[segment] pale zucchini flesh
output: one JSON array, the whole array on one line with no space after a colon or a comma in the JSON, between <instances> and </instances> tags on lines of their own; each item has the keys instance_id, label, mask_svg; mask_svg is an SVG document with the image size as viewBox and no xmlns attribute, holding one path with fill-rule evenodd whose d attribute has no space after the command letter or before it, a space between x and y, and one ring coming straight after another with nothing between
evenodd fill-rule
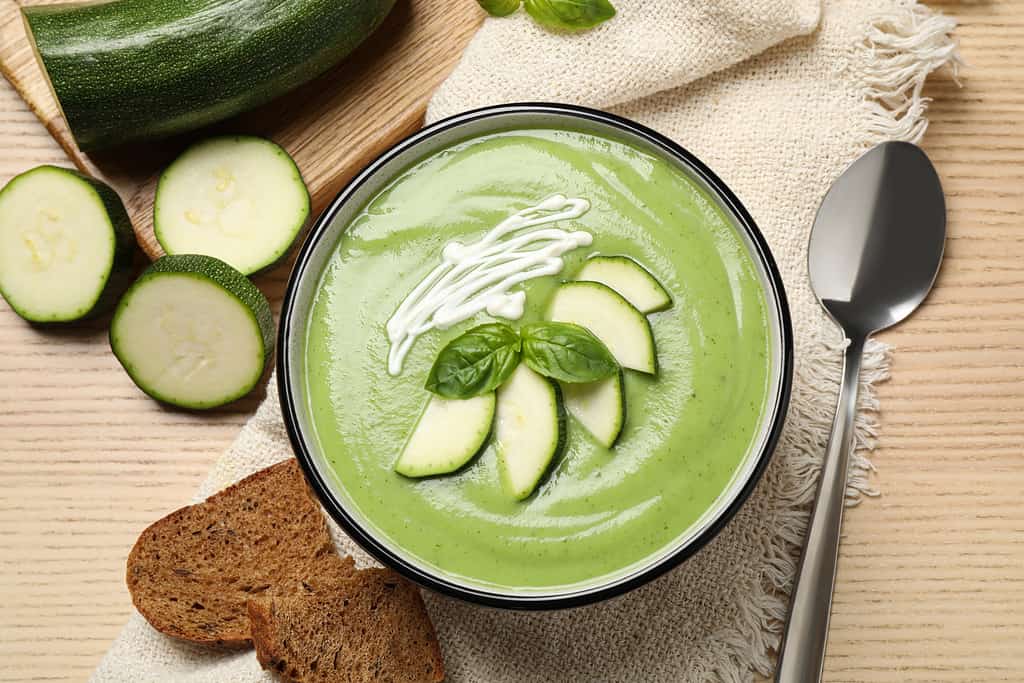
<instances>
[{"instance_id":1,"label":"pale zucchini flesh","mask_svg":"<svg viewBox=\"0 0 1024 683\"><path fill-rule=\"evenodd\" d=\"M226 404L250 392L263 375L273 344L273 325L268 302L251 283L224 263L208 256L164 256L147 269L125 294L118 306L111 324L110 339L112 350L137 386L152 397L170 404L193 409L204 409Z\"/></svg>"},{"instance_id":2,"label":"pale zucchini flesh","mask_svg":"<svg viewBox=\"0 0 1024 683\"><path fill-rule=\"evenodd\" d=\"M626 410L624 379L621 371L609 377L591 383L560 383L567 412L599 443L607 448L611 448L619 438L625 422Z\"/></svg>"},{"instance_id":3,"label":"pale zucchini flesh","mask_svg":"<svg viewBox=\"0 0 1024 683\"><path fill-rule=\"evenodd\" d=\"M517 500L525 499L533 493L564 446L566 425L563 403L557 384L538 374L524 364L520 364L510 378L498 388L494 431L500 471L506 487Z\"/></svg>"},{"instance_id":4,"label":"pale zucchini flesh","mask_svg":"<svg viewBox=\"0 0 1024 683\"><path fill-rule=\"evenodd\" d=\"M69 322L110 310L129 280L135 242L129 219L119 198L108 186L71 170L50 166L40 166L15 177L0 192L0 293L21 317L36 323Z\"/></svg>"},{"instance_id":5,"label":"pale zucchini flesh","mask_svg":"<svg viewBox=\"0 0 1024 683\"><path fill-rule=\"evenodd\" d=\"M585 281L563 283L556 290L549 307L548 318L555 321L574 323L586 328L602 341L622 367L653 375L657 369L654 340L647 318L618 293L601 283Z\"/></svg>"},{"instance_id":6,"label":"pale zucchini flesh","mask_svg":"<svg viewBox=\"0 0 1024 683\"><path fill-rule=\"evenodd\" d=\"M310 198L300 173L291 157L280 147L269 140L252 136L222 136L208 139L189 147L162 174L158 183L154 208L154 233L167 254L203 254L221 259L246 275L266 269L286 256L302 230L310 212Z\"/></svg>"},{"instance_id":7,"label":"pale zucchini flesh","mask_svg":"<svg viewBox=\"0 0 1024 683\"><path fill-rule=\"evenodd\" d=\"M403 476L415 478L451 473L466 465L481 449L489 436L495 412L495 392L485 394L467 399L448 399L435 395L431 396L427 405L405 445L394 469Z\"/></svg>"},{"instance_id":8,"label":"pale zucchini flesh","mask_svg":"<svg viewBox=\"0 0 1024 683\"><path fill-rule=\"evenodd\" d=\"M640 311L645 314L666 309L671 306L672 300L668 293L658 280L645 268L631 258L624 256L596 256L587 260L577 276L576 280L599 282L613 289Z\"/></svg>"}]
</instances>

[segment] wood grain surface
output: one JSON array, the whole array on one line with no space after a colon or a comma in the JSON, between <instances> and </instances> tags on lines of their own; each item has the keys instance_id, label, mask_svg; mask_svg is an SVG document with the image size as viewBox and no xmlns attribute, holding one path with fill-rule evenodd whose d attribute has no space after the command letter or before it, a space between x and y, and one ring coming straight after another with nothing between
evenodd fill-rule
<instances>
[{"instance_id":1,"label":"wood grain surface","mask_svg":"<svg viewBox=\"0 0 1024 683\"><path fill-rule=\"evenodd\" d=\"M948 195L950 235L945 263L935 293L913 319L884 337L896 347L892 380L879 388L883 405L881 446L875 455L882 497L866 502L847 516L826 672L828 681L1024 681L1024 257L1024 0L937 4L961 20L959 35L968 65L963 90L943 80L930 87L932 124L925 145L938 167ZM162 409L137 391L107 350L104 319L78 330L39 332L0 306L0 681L84 681L128 615L131 606L123 583L124 557L145 525L188 499L212 460L228 445L260 396L211 414L195 415ZM66 157L7 85L0 82L0 182L38 162L66 163ZM278 300L287 267L259 279L258 285Z\"/></svg>"},{"instance_id":2,"label":"wood grain surface","mask_svg":"<svg viewBox=\"0 0 1024 683\"><path fill-rule=\"evenodd\" d=\"M212 128L216 131L254 134L271 138L293 155L308 185L315 216L358 170L395 142L419 128L431 93L448 73L484 15L473 2L446 3L429 0L399 0L383 25L338 67L272 103ZM102 155L85 155L78 149L36 60L20 16L19 6L52 4L55 0L0 0L0 71L19 92L77 167L111 184L124 200L141 247L152 259L164 254L151 225L154 193L159 171L196 136L186 135L158 144L135 145Z\"/></svg>"}]
</instances>

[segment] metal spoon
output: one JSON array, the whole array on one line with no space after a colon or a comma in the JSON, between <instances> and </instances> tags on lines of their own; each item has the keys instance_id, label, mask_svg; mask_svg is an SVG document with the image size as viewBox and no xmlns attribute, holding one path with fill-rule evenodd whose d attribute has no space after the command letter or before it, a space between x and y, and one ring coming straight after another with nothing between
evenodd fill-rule
<instances>
[{"instance_id":1,"label":"metal spoon","mask_svg":"<svg viewBox=\"0 0 1024 683\"><path fill-rule=\"evenodd\" d=\"M834 584L850 452L852 445L859 372L866 339L873 333L901 322L917 308L931 289L942 258L945 235L945 203L939 179L924 151L909 143L891 142L878 145L854 162L830 188L818 211L810 238L808 263L812 287L821 304L849 339L835 420L823 462L820 482L795 583L789 617L779 655L776 678L779 683L809 683L821 679Z\"/></svg>"}]
</instances>

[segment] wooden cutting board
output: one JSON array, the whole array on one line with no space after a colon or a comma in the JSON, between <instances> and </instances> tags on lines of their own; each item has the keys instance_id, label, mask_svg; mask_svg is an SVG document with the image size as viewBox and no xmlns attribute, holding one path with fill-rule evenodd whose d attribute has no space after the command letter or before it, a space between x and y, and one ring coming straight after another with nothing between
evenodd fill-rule
<instances>
[{"instance_id":1,"label":"wooden cutting board","mask_svg":"<svg viewBox=\"0 0 1024 683\"><path fill-rule=\"evenodd\" d=\"M399 0L384 24L347 60L319 78L258 109L202 131L157 144L132 146L101 155L86 155L78 149L35 58L21 20L19 6L44 3L48 0L0 0L0 71L10 81L78 168L111 184L122 197L132 219L141 249L152 259L163 255L152 231L152 208L156 178L160 169L191 140L211 132L242 132L266 136L284 147L294 157L308 185L315 216L355 173L386 148L420 127L430 95L452 69L484 15L474 0Z\"/></svg>"}]
</instances>

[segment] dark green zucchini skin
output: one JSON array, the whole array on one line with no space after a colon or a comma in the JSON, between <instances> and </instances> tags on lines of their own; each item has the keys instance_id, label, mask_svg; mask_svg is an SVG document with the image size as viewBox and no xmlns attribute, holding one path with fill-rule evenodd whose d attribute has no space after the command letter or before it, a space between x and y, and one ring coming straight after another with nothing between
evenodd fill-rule
<instances>
[{"instance_id":1,"label":"dark green zucchini skin","mask_svg":"<svg viewBox=\"0 0 1024 683\"><path fill-rule=\"evenodd\" d=\"M111 271L103 291L86 317L94 317L112 310L122 294L132 282L134 271L133 263L137 244L132 224L122 201L117 193L105 183L72 169L61 169L74 175L90 185L100 197L113 227L115 239L115 249Z\"/></svg>"},{"instance_id":2,"label":"dark green zucchini skin","mask_svg":"<svg viewBox=\"0 0 1024 683\"><path fill-rule=\"evenodd\" d=\"M379 26L396 0L116 0L104 3L41 5L21 9L38 55L79 148L87 152L134 141L158 138L198 128L258 106L312 79L340 61Z\"/></svg>"},{"instance_id":3,"label":"dark green zucchini skin","mask_svg":"<svg viewBox=\"0 0 1024 683\"><path fill-rule=\"evenodd\" d=\"M561 389L557 381L548 378L544 378L552 387L554 392L556 408L556 417L558 432L557 442L549 462L529 497L536 495L539 490L549 479L561 461L568 441L568 417Z\"/></svg>"}]
</instances>

